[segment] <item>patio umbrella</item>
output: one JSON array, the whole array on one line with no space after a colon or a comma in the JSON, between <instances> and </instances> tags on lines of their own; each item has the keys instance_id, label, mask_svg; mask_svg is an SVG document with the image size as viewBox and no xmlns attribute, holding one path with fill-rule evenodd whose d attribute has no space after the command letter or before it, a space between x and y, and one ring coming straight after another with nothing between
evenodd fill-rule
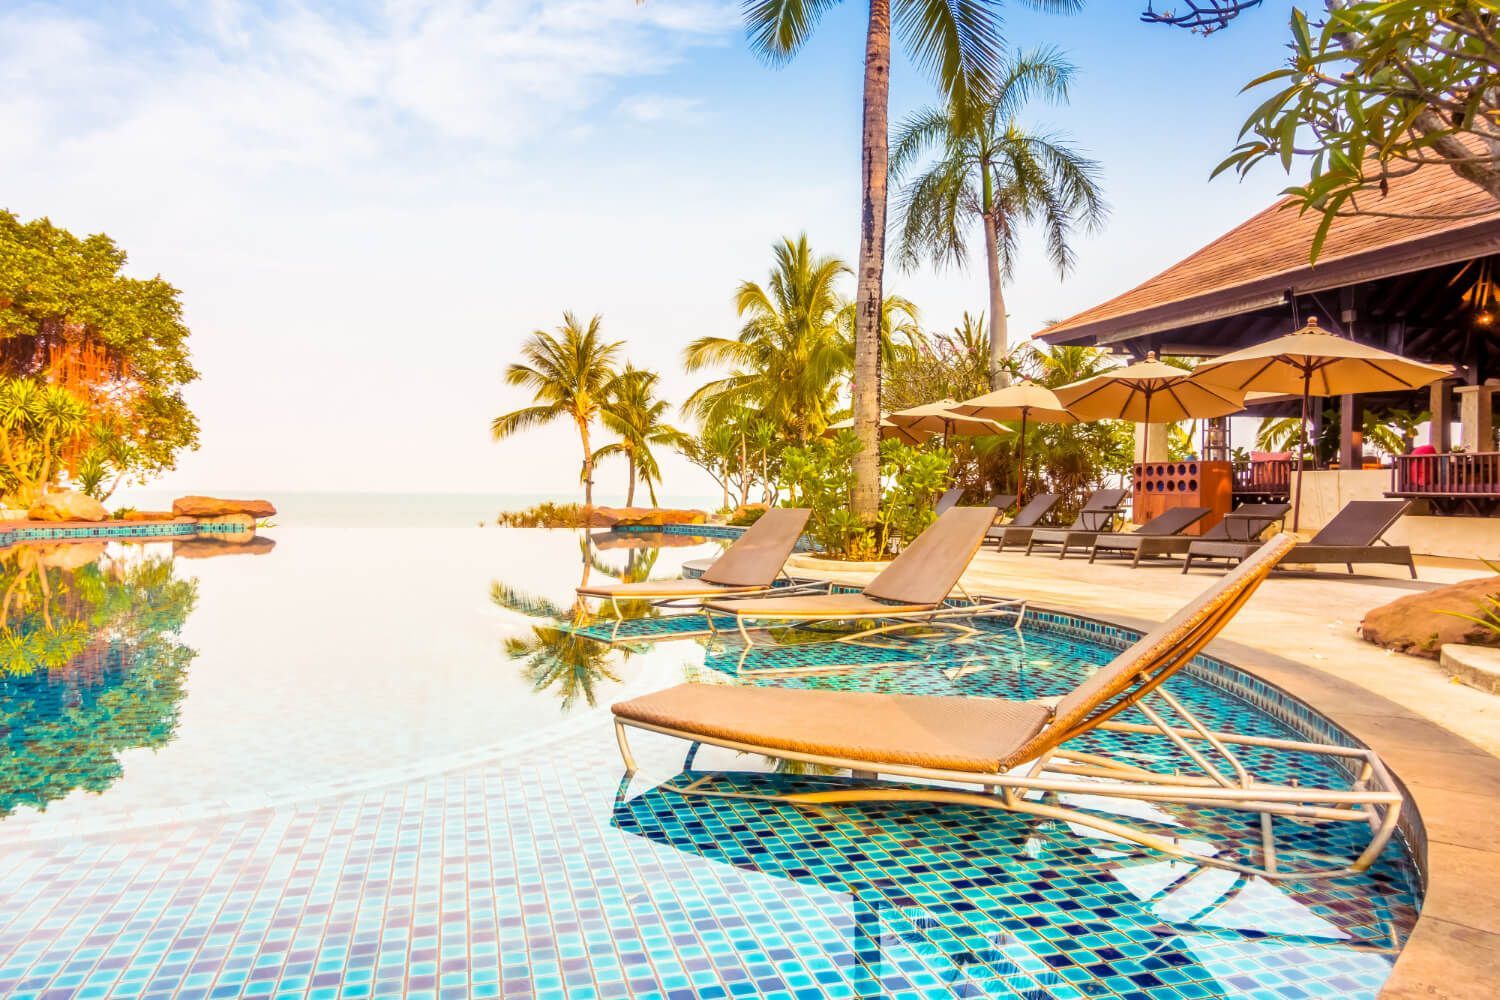
<instances>
[{"instance_id":1,"label":"patio umbrella","mask_svg":"<svg viewBox=\"0 0 1500 1000\"><path fill-rule=\"evenodd\" d=\"M1024 476L1024 456L1026 425L1029 420L1044 423L1064 424L1078 422L1051 390L1028 379L1024 379L1007 387L959 403L951 408L954 413L991 420L1020 420L1020 428L1017 442L1018 490L1018 504L1023 506L1026 500Z\"/></svg>"},{"instance_id":2,"label":"patio umbrella","mask_svg":"<svg viewBox=\"0 0 1500 1000\"><path fill-rule=\"evenodd\" d=\"M1192 372L1158 361L1152 351L1144 361L1117 368L1060 388L1056 392L1057 397L1072 414L1085 420L1118 419L1148 424L1173 422L1188 419L1205 419L1229 415L1244 409L1244 394L1242 390L1192 381Z\"/></svg>"},{"instance_id":3,"label":"patio umbrella","mask_svg":"<svg viewBox=\"0 0 1500 1000\"><path fill-rule=\"evenodd\" d=\"M978 418L955 412L953 408L959 405L954 399L945 399L932 403L892 412L887 419L911 433L941 434L946 442L949 435L968 436L996 435L1010 433L1010 429L995 423L991 420Z\"/></svg>"},{"instance_id":4,"label":"patio umbrella","mask_svg":"<svg viewBox=\"0 0 1500 1000\"><path fill-rule=\"evenodd\" d=\"M1192 380L1205 386L1272 393L1295 394L1302 398L1293 529L1299 528L1302 475L1310 397L1416 389L1430 384L1450 374L1450 368L1410 360L1323 330L1312 317L1307 326L1291 334L1205 362L1195 369Z\"/></svg>"},{"instance_id":5,"label":"patio umbrella","mask_svg":"<svg viewBox=\"0 0 1500 1000\"><path fill-rule=\"evenodd\" d=\"M915 434L908 430L893 423L888 418L882 418L879 427L879 435L882 440L894 438L905 444L918 445L927 435ZM823 433L822 437L832 437L844 430L852 430L854 426L853 417L829 425Z\"/></svg>"}]
</instances>

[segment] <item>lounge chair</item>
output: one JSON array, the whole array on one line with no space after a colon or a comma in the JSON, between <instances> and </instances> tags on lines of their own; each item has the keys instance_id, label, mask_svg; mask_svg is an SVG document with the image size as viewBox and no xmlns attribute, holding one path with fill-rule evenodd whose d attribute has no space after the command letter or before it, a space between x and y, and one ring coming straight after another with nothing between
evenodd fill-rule
<instances>
[{"instance_id":1,"label":"lounge chair","mask_svg":"<svg viewBox=\"0 0 1500 1000\"><path fill-rule=\"evenodd\" d=\"M868 620L885 621L890 624L856 634L862 640L879 633L943 622L961 633L971 635L978 630L951 621L1009 610L1024 613L1024 602L1009 600L981 602L969 598L958 606L946 603L952 591L961 588L960 580L994 520L994 508L986 507L953 507L937 518L860 592L755 597L702 602L712 628L714 613L733 617L747 648L754 644L749 631L750 623L790 622L804 624Z\"/></svg>"},{"instance_id":2,"label":"lounge chair","mask_svg":"<svg viewBox=\"0 0 1500 1000\"><path fill-rule=\"evenodd\" d=\"M1286 559L1286 564L1344 564L1352 575L1355 563L1405 566L1413 579L1418 578L1410 547L1389 545L1381 541L1383 535L1404 513L1409 506L1407 500L1357 500L1350 502L1308 542L1296 545ZM1186 556L1184 572L1197 560L1220 558L1237 561L1242 560L1255 548L1255 542L1199 540L1191 545Z\"/></svg>"},{"instance_id":3,"label":"lounge chair","mask_svg":"<svg viewBox=\"0 0 1500 1000\"><path fill-rule=\"evenodd\" d=\"M1121 507L1127 494L1127 490L1117 489L1094 491L1071 526L1060 528L1039 528L1033 531L1027 541L1026 555L1031 555L1037 545L1059 545L1059 558L1065 557L1070 549L1076 546L1088 548L1098 535L1111 532L1121 514Z\"/></svg>"},{"instance_id":4,"label":"lounge chair","mask_svg":"<svg viewBox=\"0 0 1500 1000\"><path fill-rule=\"evenodd\" d=\"M939 515L956 506L964 493L964 488L956 487L948 490L937 500L934 506L934 512Z\"/></svg>"},{"instance_id":5,"label":"lounge chair","mask_svg":"<svg viewBox=\"0 0 1500 1000\"><path fill-rule=\"evenodd\" d=\"M794 508L770 508L722 553L699 577L582 586L575 589L580 596L608 600L614 608L618 620L624 620L617 603L621 600L680 601L694 602L735 595L761 594L770 591L784 572L784 564L794 549L810 516L810 510ZM827 589L827 584L819 584L820 589Z\"/></svg>"},{"instance_id":6,"label":"lounge chair","mask_svg":"<svg viewBox=\"0 0 1500 1000\"><path fill-rule=\"evenodd\" d=\"M1261 537L1268 529L1282 525L1291 505L1283 502L1268 503L1247 503L1235 508L1216 525L1196 538L1183 537L1177 540L1183 547L1171 550L1173 554L1187 555L1201 542L1234 542L1251 549L1260 544ZM1186 573L1191 564L1191 559L1185 558L1181 572Z\"/></svg>"},{"instance_id":7,"label":"lounge chair","mask_svg":"<svg viewBox=\"0 0 1500 1000\"><path fill-rule=\"evenodd\" d=\"M1032 497L1024 507L1020 509L1012 520L1002 525L995 525L986 537L997 541L997 551L1003 551L1007 544L1023 545L1030 540L1031 534L1056 506L1060 499L1058 495L1050 493L1041 493Z\"/></svg>"},{"instance_id":8,"label":"lounge chair","mask_svg":"<svg viewBox=\"0 0 1500 1000\"><path fill-rule=\"evenodd\" d=\"M986 503L989 506L994 509L997 516L1001 515L1014 506L1017 500L1017 496L1013 494L996 493L990 496Z\"/></svg>"},{"instance_id":9,"label":"lounge chair","mask_svg":"<svg viewBox=\"0 0 1500 1000\"><path fill-rule=\"evenodd\" d=\"M1144 555L1156 555L1172 551L1172 546L1180 545L1179 551L1184 551L1189 539L1182 533L1212 512L1209 508L1185 506L1167 509L1132 532L1106 533L1096 535L1090 548L1089 562L1093 563L1101 552L1133 553L1132 567L1137 567Z\"/></svg>"},{"instance_id":10,"label":"lounge chair","mask_svg":"<svg viewBox=\"0 0 1500 1000\"><path fill-rule=\"evenodd\" d=\"M671 790L685 794L751 796L794 803L926 801L1012 810L1099 830L1115 841L1142 845L1188 861L1274 878L1302 878L1365 870L1377 859L1397 826L1403 795L1379 758L1370 749L1212 731L1162 685L1217 635L1296 541L1285 533L1268 542L1223 579L1058 700L1041 702L768 687L686 684L613 705L616 733L627 775L637 770L626 731L638 729L733 750L852 771L860 781L831 780L825 790L762 795L717 791L712 771ZM1099 816L1089 805L1111 798L1247 811L1262 815L1260 837L1200 854L1192 838L1131 825L1127 816ZM1371 841L1352 861L1331 870L1293 870L1277 863L1272 822L1277 815L1315 822L1347 821L1371 826ZM1354 777L1348 790L1279 784L1254 778L1232 751L1236 745L1305 753L1339 760ZM1156 771L1142 766L1138 752L1117 761L1096 743L1069 750L1070 740L1098 731L1153 735L1175 746L1193 773L1180 773L1180 759ZM1145 722L1114 721L1126 708L1134 708ZM1262 855L1258 866L1236 858L1257 847ZM929 782L981 785L981 792ZM879 783L880 774L900 777L902 784Z\"/></svg>"}]
</instances>

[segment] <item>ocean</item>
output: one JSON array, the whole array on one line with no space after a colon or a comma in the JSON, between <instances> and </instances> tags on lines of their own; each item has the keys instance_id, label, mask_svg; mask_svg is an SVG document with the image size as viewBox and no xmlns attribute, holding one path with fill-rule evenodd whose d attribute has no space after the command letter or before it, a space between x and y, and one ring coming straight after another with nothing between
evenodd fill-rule
<instances>
[{"instance_id":1,"label":"ocean","mask_svg":"<svg viewBox=\"0 0 1500 1000\"><path fill-rule=\"evenodd\" d=\"M506 493L484 494L450 493L287 492L252 490L213 491L210 495L269 499L279 510L272 522L294 526L383 528L432 527L459 528L493 524L499 511L521 509L548 500L559 503L581 502L581 497L541 493ZM181 491L170 492L148 489L122 490L106 504L112 509L125 505L144 510L168 510ZM665 495L658 497L662 506L717 510L722 502L720 496L689 496ZM596 498L598 505L623 505L623 497L602 491ZM649 502L642 491L637 493L637 505L645 506Z\"/></svg>"}]
</instances>

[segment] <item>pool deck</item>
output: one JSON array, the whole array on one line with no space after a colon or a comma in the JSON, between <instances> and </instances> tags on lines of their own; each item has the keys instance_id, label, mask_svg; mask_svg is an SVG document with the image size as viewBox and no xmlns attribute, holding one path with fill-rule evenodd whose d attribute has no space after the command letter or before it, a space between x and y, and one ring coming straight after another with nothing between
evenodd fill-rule
<instances>
[{"instance_id":1,"label":"pool deck","mask_svg":"<svg viewBox=\"0 0 1500 1000\"><path fill-rule=\"evenodd\" d=\"M1365 611L1407 593L1486 574L1481 565L1418 560L1420 581L1410 581L1402 568L1371 567L1370 575L1350 577L1340 571L1279 575L1267 582L1209 650L1275 684L1319 710L1379 752L1411 792L1426 831L1428 880L1422 914L1381 996L1393 998L1492 998L1500 971L1500 752L1500 696L1454 683L1434 661L1384 651L1360 639L1355 631ZM1039 553L1032 556L986 549L977 556L963 582L971 591L1025 598L1040 605L1139 627L1163 621L1220 574L1207 570L1182 575L1178 562L1130 567ZM872 572L829 572L826 564L794 556L797 573L862 584Z\"/></svg>"}]
</instances>

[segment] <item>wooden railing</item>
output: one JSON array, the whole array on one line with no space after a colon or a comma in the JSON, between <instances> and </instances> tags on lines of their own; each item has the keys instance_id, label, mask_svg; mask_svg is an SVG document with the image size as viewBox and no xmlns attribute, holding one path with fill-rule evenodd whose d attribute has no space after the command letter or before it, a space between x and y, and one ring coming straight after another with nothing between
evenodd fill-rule
<instances>
[{"instance_id":1,"label":"wooden railing","mask_svg":"<svg viewBox=\"0 0 1500 1000\"><path fill-rule=\"evenodd\" d=\"M1237 463L1235 467L1233 489L1235 493L1287 494L1290 489L1292 462L1290 458Z\"/></svg>"},{"instance_id":2,"label":"wooden railing","mask_svg":"<svg viewBox=\"0 0 1500 1000\"><path fill-rule=\"evenodd\" d=\"M1406 496L1471 496L1500 497L1500 452L1474 452L1398 456L1393 467L1392 494Z\"/></svg>"}]
</instances>

